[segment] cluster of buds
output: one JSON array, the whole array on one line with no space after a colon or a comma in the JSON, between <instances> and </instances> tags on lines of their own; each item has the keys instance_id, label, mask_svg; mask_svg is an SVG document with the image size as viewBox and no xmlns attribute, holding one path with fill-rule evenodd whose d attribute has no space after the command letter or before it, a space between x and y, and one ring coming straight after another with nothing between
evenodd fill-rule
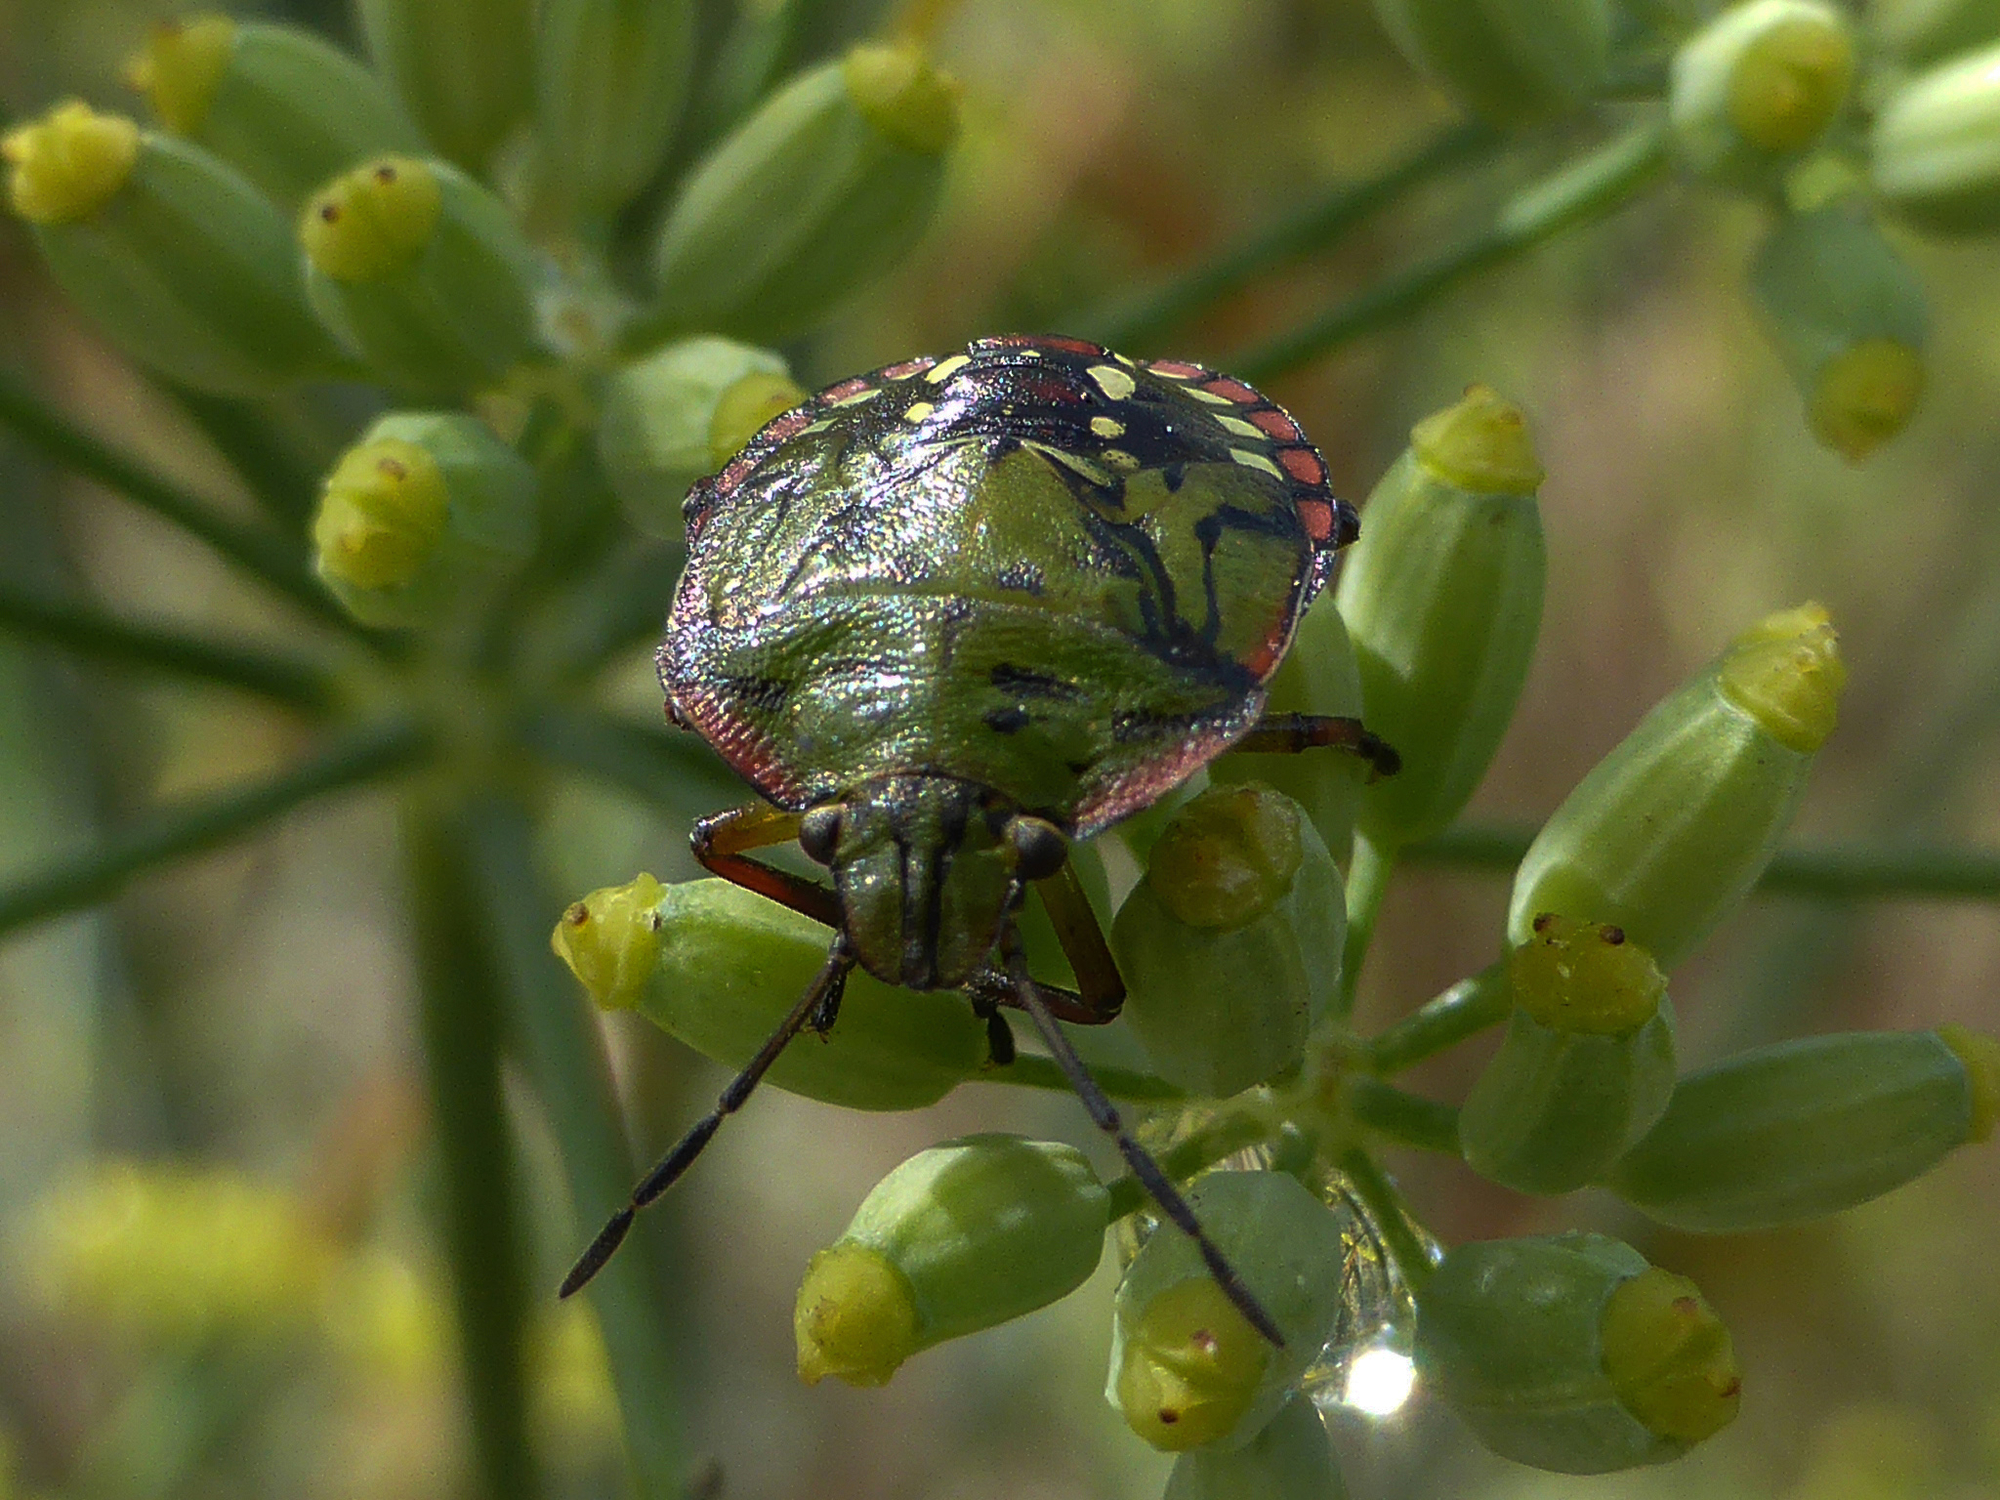
<instances>
[{"instance_id":1,"label":"cluster of buds","mask_svg":"<svg viewBox=\"0 0 2000 1500\"><path fill-rule=\"evenodd\" d=\"M1445 827L1467 802L1511 720L1539 629L1546 566L1536 494L1543 472L1522 411L1478 386L1422 423L1373 495L1335 597L1316 604L1274 689L1294 712L1360 713L1401 752L1401 775L1368 783L1342 766L1289 796L1261 779L1295 764L1267 755L1224 757L1203 789L1152 815L1128 844L1143 873L1115 902L1088 847L1077 858L1128 986L1120 1060L1143 1059L1151 1096L1183 1095L1150 1124L1213 1246L1285 1337L1274 1344L1247 1320L1194 1241L1162 1225L1119 1236L1130 1257L1116 1298L1106 1394L1137 1436L1177 1458L1167 1500L1341 1493L1315 1403L1332 1405L1358 1348L1413 1358L1419 1381L1496 1453L1552 1471L1596 1474L1674 1459L1733 1420L1742 1380L1726 1328L1692 1283L1615 1240L1587 1233L1468 1243L1438 1254L1392 1199L1363 1200L1353 1169L1375 1132L1414 1142L1382 1107L1390 1056L1346 1031L1341 968L1348 935L1341 862L1371 845L1380 859ZM1797 1223L1888 1193L1992 1130L2000 1101L2000 1042L1962 1029L1817 1037L1754 1050L1681 1075L1667 977L1747 895L1775 854L1834 721L1846 674L1826 611L1811 604L1770 614L1654 708L1560 805L1520 863L1495 964L1444 998L1506 1028L1500 1048L1432 1145L1510 1190L1548 1197L1600 1185L1661 1224L1711 1233ZM800 1375L876 1385L925 1348L1030 1312L1070 1293L1098 1264L1105 1228L1144 1205L1134 1182L1106 1184L1066 1145L979 1135L922 1151L887 1176L806 1270L794 1313ZM719 880L667 886L647 876L577 902L558 925L553 944L601 1006L634 1009L729 1067L746 1063L822 962L824 937L806 920ZM972 1077L1004 1077L968 1007L954 998L892 991L857 972L825 1044L784 1051L770 1078L808 1096L876 1110L919 1106ZM736 346L710 340L661 358L709 361L723 379L782 380ZM1023 923L1034 973L1068 981L1033 922ZM1390 1266L1359 1323L1354 1296L1372 1254ZM1199 1161L1180 1154L1211 1134L1218 1146Z\"/></svg>"}]
</instances>

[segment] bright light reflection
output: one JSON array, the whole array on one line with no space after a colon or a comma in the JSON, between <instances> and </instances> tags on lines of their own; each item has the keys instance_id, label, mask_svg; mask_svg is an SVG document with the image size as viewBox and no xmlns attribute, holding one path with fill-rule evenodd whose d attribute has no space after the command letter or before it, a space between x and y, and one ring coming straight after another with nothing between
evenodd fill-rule
<instances>
[{"instance_id":1,"label":"bright light reflection","mask_svg":"<svg viewBox=\"0 0 2000 1500\"><path fill-rule=\"evenodd\" d=\"M1409 1398L1415 1382L1414 1363L1408 1356L1389 1348L1375 1347L1358 1354L1348 1369L1343 1398L1345 1404L1370 1416L1385 1417L1397 1411Z\"/></svg>"}]
</instances>

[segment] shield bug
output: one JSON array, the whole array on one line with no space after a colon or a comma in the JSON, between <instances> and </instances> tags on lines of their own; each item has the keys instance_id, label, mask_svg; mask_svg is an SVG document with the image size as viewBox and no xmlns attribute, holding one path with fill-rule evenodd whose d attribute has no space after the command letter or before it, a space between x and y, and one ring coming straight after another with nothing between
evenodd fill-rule
<instances>
[{"instance_id":1,"label":"shield bug","mask_svg":"<svg viewBox=\"0 0 2000 1500\"><path fill-rule=\"evenodd\" d=\"M835 932L825 965L779 1029L592 1243L563 1284L564 1296L582 1287L618 1246L636 1213L679 1177L798 1031L830 1029L852 967L917 990L961 989L986 1021L996 1063L1014 1056L1003 1006L1021 1009L1167 1218L1192 1237L1222 1289L1268 1339L1283 1338L1210 1241L1174 1185L1129 1134L1055 1022L1106 1023L1118 1016L1125 988L1066 851L1162 796L1224 750L1341 747L1392 773L1396 756L1352 719L1264 712L1266 684L1358 522L1328 488L1323 462L1288 414L1246 384L1189 362L1130 360L1077 338L1014 336L984 339L947 358L916 358L835 384L766 425L724 469L692 487L685 505L689 557L657 659L671 720L702 735L765 801L700 821L693 850L705 867L823 923ZM1073 993L1029 979L1013 919L1030 891L1043 902L1079 984ZM831 888L751 858L749 851L791 841L831 873Z\"/></svg>"}]
</instances>

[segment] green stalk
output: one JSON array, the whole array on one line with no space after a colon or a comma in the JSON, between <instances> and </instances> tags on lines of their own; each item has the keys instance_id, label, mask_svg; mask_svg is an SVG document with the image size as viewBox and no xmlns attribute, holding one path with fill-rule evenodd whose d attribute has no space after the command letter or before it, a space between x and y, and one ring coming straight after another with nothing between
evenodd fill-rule
<instances>
[{"instance_id":1,"label":"green stalk","mask_svg":"<svg viewBox=\"0 0 2000 1500\"><path fill-rule=\"evenodd\" d=\"M1506 1020L1511 1008L1511 992L1503 965L1497 964L1450 987L1400 1022L1370 1040L1366 1046L1370 1065L1377 1074L1394 1074Z\"/></svg>"},{"instance_id":2,"label":"green stalk","mask_svg":"<svg viewBox=\"0 0 2000 1500\"><path fill-rule=\"evenodd\" d=\"M1239 1152L1266 1143L1269 1137L1267 1122L1248 1114L1227 1114L1199 1128L1164 1151L1155 1153L1156 1161L1170 1180L1181 1181ZM1113 1222L1140 1210L1153 1200L1135 1176L1127 1174L1108 1184L1108 1221Z\"/></svg>"},{"instance_id":3,"label":"green stalk","mask_svg":"<svg viewBox=\"0 0 2000 1500\"><path fill-rule=\"evenodd\" d=\"M1457 1107L1403 1091L1374 1077L1359 1074L1348 1081L1345 1100L1350 1115L1358 1123L1396 1143L1456 1157L1460 1154Z\"/></svg>"},{"instance_id":4,"label":"green stalk","mask_svg":"<svg viewBox=\"0 0 2000 1500\"><path fill-rule=\"evenodd\" d=\"M1314 362L1356 338L1409 316L1440 293L1477 272L1513 260L1562 233L1609 215L1647 184L1663 176L1668 162L1666 129L1655 121L1636 127L1510 199L1486 228L1432 259L1394 274L1316 319L1225 363L1246 380L1265 381Z\"/></svg>"},{"instance_id":5,"label":"green stalk","mask_svg":"<svg viewBox=\"0 0 2000 1500\"><path fill-rule=\"evenodd\" d=\"M1088 1066L1092 1077L1108 1097L1143 1104L1161 1104L1185 1099L1185 1093L1166 1081L1145 1073L1092 1063ZM1013 1063L1005 1067L990 1068L975 1077L972 1082L1002 1084L1066 1093L1074 1091L1070 1082L1054 1060L1038 1054L1019 1053Z\"/></svg>"},{"instance_id":6,"label":"green stalk","mask_svg":"<svg viewBox=\"0 0 2000 1500\"><path fill-rule=\"evenodd\" d=\"M501 1042L507 1016L478 905L477 869L462 812L412 797L405 809L404 832L420 989L419 1014L434 1129L445 1185L443 1236L451 1270L479 1493L495 1500L528 1500L540 1492L527 1430L524 1337L527 1291L515 1164L501 1087Z\"/></svg>"},{"instance_id":7,"label":"green stalk","mask_svg":"<svg viewBox=\"0 0 2000 1500\"><path fill-rule=\"evenodd\" d=\"M1328 247L1344 233L1413 188L1477 156L1501 138L1489 127L1473 121L1448 125L1370 177L1333 186L1319 197L1164 285L1143 289L1072 321L1077 332L1112 347L1139 353L1154 348L1163 335L1274 267Z\"/></svg>"},{"instance_id":8,"label":"green stalk","mask_svg":"<svg viewBox=\"0 0 2000 1500\"><path fill-rule=\"evenodd\" d=\"M529 816L512 802L485 800L469 809L469 836L489 946L498 961L500 991L513 1037L560 1148L574 1211L567 1238L580 1248L614 1210L624 1207L639 1173L626 1143L603 1039L587 1007L543 938L561 904L549 897L537 872ZM686 1460L681 1410L686 1356L671 1334L685 1325L669 1297L670 1269L658 1238L671 1219L658 1211L644 1218L630 1245L593 1281L590 1291L608 1351L639 1494L645 1500L676 1500L684 1491Z\"/></svg>"},{"instance_id":9,"label":"green stalk","mask_svg":"<svg viewBox=\"0 0 2000 1500\"><path fill-rule=\"evenodd\" d=\"M166 519L319 618L364 639L376 636L352 620L309 572L302 551L291 542L260 527L249 526L217 512L209 504L76 427L26 389L0 377L0 422L45 456Z\"/></svg>"},{"instance_id":10,"label":"green stalk","mask_svg":"<svg viewBox=\"0 0 2000 1500\"><path fill-rule=\"evenodd\" d=\"M1432 1256L1413 1226L1401 1195L1367 1149L1357 1145L1342 1152L1337 1163L1348 1179L1354 1195L1369 1212L1369 1216L1400 1278L1412 1292L1420 1292L1433 1267Z\"/></svg>"},{"instance_id":11,"label":"green stalk","mask_svg":"<svg viewBox=\"0 0 2000 1500\"><path fill-rule=\"evenodd\" d=\"M226 460L272 518L293 535L305 535L315 510L323 476L290 439L284 416L272 403L257 403L187 390L176 390L176 397L195 425Z\"/></svg>"},{"instance_id":12,"label":"green stalk","mask_svg":"<svg viewBox=\"0 0 2000 1500\"><path fill-rule=\"evenodd\" d=\"M267 652L246 650L161 626L123 621L88 602L39 598L0 582L0 629L100 660L236 688L309 713L324 713L335 697L333 675L310 661Z\"/></svg>"},{"instance_id":13,"label":"green stalk","mask_svg":"<svg viewBox=\"0 0 2000 1500\"><path fill-rule=\"evenodd\" d=\"M115 894L131 877L174 859L221 846L246 835L298 805L346 789L386 779L423 761L432 750L428 735L407 721L395 720L346 733L306 761L258 785L163 810L109 836L96 848L64 859L0 891L0 934L99 902Z\"/></svg>"},{"instance_id":14,"label":"green stalk","mask_svg":"<svg viewBox=\"0 0 2000 1500\"><path fill-rule=\"evenodd\" d=\"M745 787L696 736L626 720L600 711L543 704L523 717L518 729L521 744L559 767L619 786L677 816L686 817L723 803L744 801Z\"/></svg>"},{"instance_id":15,"label":"green stalk","mask_svg":"<svg viewBox=\"0 0 2000 1500\"><path fill-rule=\"evenodd\" d=\"M1383 848L1359 832L1355 835L1346 884L1347 924L1338 989L1327 1019L1336 1024L1345 1023L1353 1014L1359 980L1396 858L1396 851Z\"/></svg>"}]
</instances>

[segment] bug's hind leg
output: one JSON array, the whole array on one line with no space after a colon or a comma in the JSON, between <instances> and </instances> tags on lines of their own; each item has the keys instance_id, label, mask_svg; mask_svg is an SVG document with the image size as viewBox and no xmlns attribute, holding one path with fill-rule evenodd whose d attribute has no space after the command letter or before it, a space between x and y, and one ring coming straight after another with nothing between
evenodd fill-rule
<instances>
[{"instance_id":1,"label":"bug's hind leg","mask_svg":"<svg viewBox=\"0 0 2000 1500\"><path fill-rule=\"evenodd\" d=\"M1401 769L1401 758L1394 748L1365 728L1360 720L1341 716L1293 713L1266 714L1245 736L1230 747L1233 752L1264 753L1297 753L1323 747L1340 749L1365 762L1373 776L1391 776Z\"/></svg>"}]
</instances>

